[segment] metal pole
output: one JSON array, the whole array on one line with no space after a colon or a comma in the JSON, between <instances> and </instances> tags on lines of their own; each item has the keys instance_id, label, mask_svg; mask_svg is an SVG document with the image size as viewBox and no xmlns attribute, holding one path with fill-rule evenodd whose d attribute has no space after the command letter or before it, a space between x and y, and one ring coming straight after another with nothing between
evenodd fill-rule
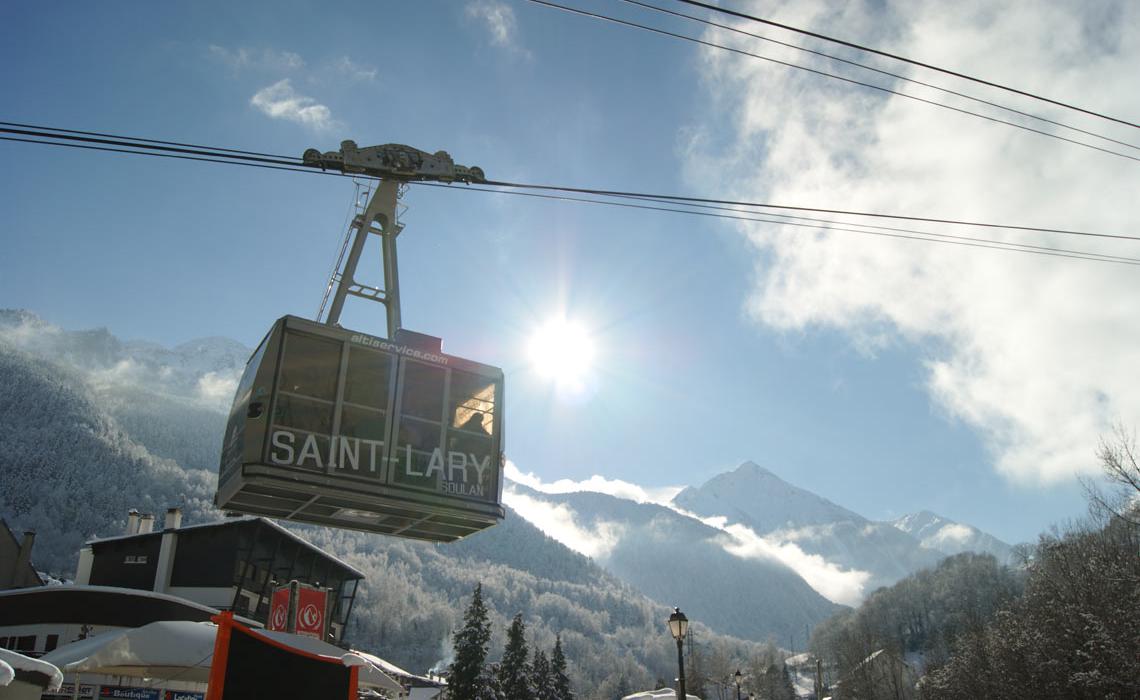
<instances>
[{"instance_id":1,"label":"metal pole","mask_svg":"<svg viewBox=\"0 0 1140 700\"><path fill-rule=\"evenodd\" d=\"M677 648L679 672L677 696L679 700L687 700L685 681L685 677L683 657L683 637L677 640Z\"/></svg>"}]
</instances>

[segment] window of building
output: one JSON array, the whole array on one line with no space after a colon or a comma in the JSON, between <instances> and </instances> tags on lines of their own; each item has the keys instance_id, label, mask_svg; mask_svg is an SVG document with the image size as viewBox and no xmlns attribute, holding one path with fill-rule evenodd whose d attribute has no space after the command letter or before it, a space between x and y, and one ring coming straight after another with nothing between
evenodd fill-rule
<instances>
[{"instance_id":1,"label":"window of building","mask_svg":"<svg viewBox=\"0 0 1140 700\"><path fill-rule=\"evenodd\" d=\"M55 634L51 634L46 637L44 653L50 652L57 648L58 644L59 635Z\"/></svg>"},{"instance_id":2,"label":"window of building","mask_svg":"<svg viewBox=\"0 0 1140 700\"><path fill-rule=\"evenodd\" d=\"M14 650L22 653L35 651L36 636L32 635L27 635L16 638Z\"/></svg>"}]
</instances>

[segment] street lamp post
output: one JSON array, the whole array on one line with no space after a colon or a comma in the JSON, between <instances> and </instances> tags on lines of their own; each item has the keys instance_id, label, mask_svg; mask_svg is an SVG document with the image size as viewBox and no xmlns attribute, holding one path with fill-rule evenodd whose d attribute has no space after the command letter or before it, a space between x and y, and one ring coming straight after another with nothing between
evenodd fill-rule
<instances>
[{"instance_id":1,"label":"street lamp post","mask_svg":"<svg viewBox=\"0 0 1140 700\"><path fill-rule=\"evenodd\" d=\"M742 674L739 669L735 672L734 676L736 687L736 700L741 700L741 691L740 693Z\"/></svg>"},{"instance_id":2,"label":"street lamp post","mask_svg":"<svg viewBox=\"0 0 1140 700\"><path fill-rule=\"evenodd\" d=\"M674 607L674 611L670 616L668 620L668 626L671 634L676 641L677 647L679 674L678 679L677 696L678 700L687 700L685 684L683 653L683 641L688 629L688 621L685 615L680 611L678 607Z\"/></svg>"}]
</instances>

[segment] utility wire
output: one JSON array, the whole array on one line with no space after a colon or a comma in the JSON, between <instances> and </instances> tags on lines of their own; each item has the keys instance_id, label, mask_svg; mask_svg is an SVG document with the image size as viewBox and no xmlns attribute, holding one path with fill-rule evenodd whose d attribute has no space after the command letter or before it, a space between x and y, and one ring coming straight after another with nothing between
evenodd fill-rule
<instances>
[{"instance_id":1,"label":"utility wire","mask_svg":"<svg viewBox=\"0 0 1140 700\"><path fill-rule=\"evenodd\" d=\"M931 242L952 244L1078 259L1100 262L1112 262L1130 265L1140 265L1140 258L1104 254L1092 252L1042 246L905 229L868 230L864 228L847 228L847 226L865 226L858 224L847 224L843 226L797 223L755 216L737 216L686 209L680 209L567 196L493 189L476 186L470 186L459 190L495 193L610 206L736 220L748 221L781 225ZM447 188L447 185L422 182L414 182L418 186ZM908 233L893 233L889 231L900 231ZM870 227L881 229L885 227Z\"/></svg>"},{"instance_id":2,"label":"utility wire","mask_svg":"<svg viewBox=\"0 0 1140 700\"><path fill-rule=\"evenodd\" d=\"M1140 259L1082 251L1076 251L985 239L979 239L920 231L918 235L820 225L790 223L785 221L755 217L744 217L685 209L678 209L548 194L479 187L453 188L448 185L417 182L413 185L497 193L562 201L588 203L619 207L769 223L913 240L1050 256L1064 258L1140 266ZM370 179L380 178L320 170L309 167L286 167L239 160L230 160L91 145L0 136L0 140L147 156L224 164L338 177L364 177ZM678 201L676 206L685 206Z\"/></svg>"},{"instance_id":3,"label":"utility wire","mask_svg":"<svg viewBox=\"0 0 1140 700\"><path fill-rule=\"evenodd\" d=\"M675 11L638 0L622 0L623 2L672 16L686 19L802 52L872 72L905 82L928 88L1001 110L1130 148L1140 150L1140 146L1028 112L917 79L831 54L771 38L728 25L719 23L693 15Z\"/></svg>"},{"instance_id":4,"label":"utility wire","mask_svg":"<svg viewBox=\"0 0 1140 700\"><path fill-rule=\"evenodd\" d=\"M174 146L179 146L197 149L207 149L213 151L221 151L229 153L257 156L287 160L289 157L250 151L224 148L220 147L207 147L184 143L137 137L119 136L112 134L97 132L75 130L52 127L46 127L22 123L0 121L0 126L29 129L46 129L57 132L69 134L131 140L136 142Z\"/></svg>"},{"instance_id":5,"label":"utility wire","mask_svg":"<svg viewBox=\"0 0 1140 700\"><path fill-rule=\"evenodd\" d=\"M180 159L243 165L335 176L380 179L373 176L324 170L283 156L256 157L241 155L229 155L207 146L193 145L189 148L179 148L130 142L131 137L113 135L108 139L53 133L41 130L51 127L40 127L36 130L14 129L0 126L0 133L17 133L56 141L0 136L3 140L82 148L140 155L158 155ZM891 214L883 213L681 196L562 186L507 182L490 180L481 184L497 187L565 192L619 198L627 198L662 202L682 206L716 205L810 212L997 229L1140 241L1140 236L1134 236L1062 229ZM126 147L122 148L65 143L74 140ZM162 144L176 142L156 142Z\"/></svg>"},{"instance_id":6,"label":"utility wire","mask_svg":"<svg viewBox=\"0 0 1140 700\"><path fill-rule=\"evenodd\" d=\"M1091 231L1011 225L1007 223L914 217L909 215L834 209L819 207L726 200L714 200L710 198L628 192L618 190L548 185L536 185L487 179L483 185L519 189L533 189L660 202L683 206L718 205L749 207L756 209L797 211L849 215L856 217L937 223L944 225L1028 231L1038 233L1122 239L1126 241L1140 241L1140 236L1095 233ZM286 156L259 157L223 154L208 146L191 145L189 149L130 143L131 137L114 136L110 139L61 135L44 131L18 130L0 127L0 133L13 132L58 140L52 141L27 138L0 137L5 140L44 145L82 147L93 150L140 155L159 155L187 160L258 166L272 170L288 170L342 177L371 177L358 173L346 173L323 170ZM109 146L124 146L128 148L118 148L59 143L60 140L98 141ZM152 153L149 149L157 149L159 153ZM161 141L164 145L174 141Z\"/></svg>"},{"instance_id":7,"label":"utility wire","mask_svg":"<svg viewBox=\"0 0 1140 700\"><path fill-rule=\"evenodd\" d=\"M1046 233L1140 241L1140 236L1134 236L1049 228L949 219L922 217L848 210L818 208L775 204L666 195L658 195L621 191L502 182L498 181L488 181L484 184L505 187L557 191L604 196L666 201L677 204L692 203L718 204L757 208L815 212L833 214L923 222L997 229Z\"/></svg>"},{"instance_id":8,"label":"utility wire","mask_svg":"<svg viewBox=\"0 0 1140 700\"><path fill-rule=\"evenodd\" d=\"M979 78L859 44L769 20L696 0L675 0L688 5L699 7L715 12L768 25L888 58L1019 95L1135 128L1140 128L1140 124L1113 117L1068 103Z\"/></svg>"},{"instance_id":9,"label":"utility wire","mask_svg":"<svg viewBox=\"0 0 1140 700\"><path fill-rule=\"evenodd\" d=\"M1131 155L1007 120L940 102L821 70L765 56L745 50L614 17L561 4L547 0L528 0L529 2L565 12L617 24L722 50L792 68L923 103L1037 134L1087 148L1134 161L1140 163L1140 157Z\"/></svg>"}]
</instances>

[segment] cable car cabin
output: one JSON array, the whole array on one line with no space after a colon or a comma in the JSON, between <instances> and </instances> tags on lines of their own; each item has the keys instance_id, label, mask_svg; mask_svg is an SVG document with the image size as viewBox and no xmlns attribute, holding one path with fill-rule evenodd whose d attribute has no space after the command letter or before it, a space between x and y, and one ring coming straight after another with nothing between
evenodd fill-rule
<instances>
[{"instance_id":1,"label":"cable car cabin","mask_svg":"<svg viewBox=\"0 0 1140 700\"><path fill-rule=\"evenodd\" d=\"M442 353L440 339L400 330L392 341L289 316L279 319L250 358L237 390L224 439L216 504L224 510L440 542L452 541L495 524L505 516L501 501L502 370Z\"/></svg>"}]
</instances>

